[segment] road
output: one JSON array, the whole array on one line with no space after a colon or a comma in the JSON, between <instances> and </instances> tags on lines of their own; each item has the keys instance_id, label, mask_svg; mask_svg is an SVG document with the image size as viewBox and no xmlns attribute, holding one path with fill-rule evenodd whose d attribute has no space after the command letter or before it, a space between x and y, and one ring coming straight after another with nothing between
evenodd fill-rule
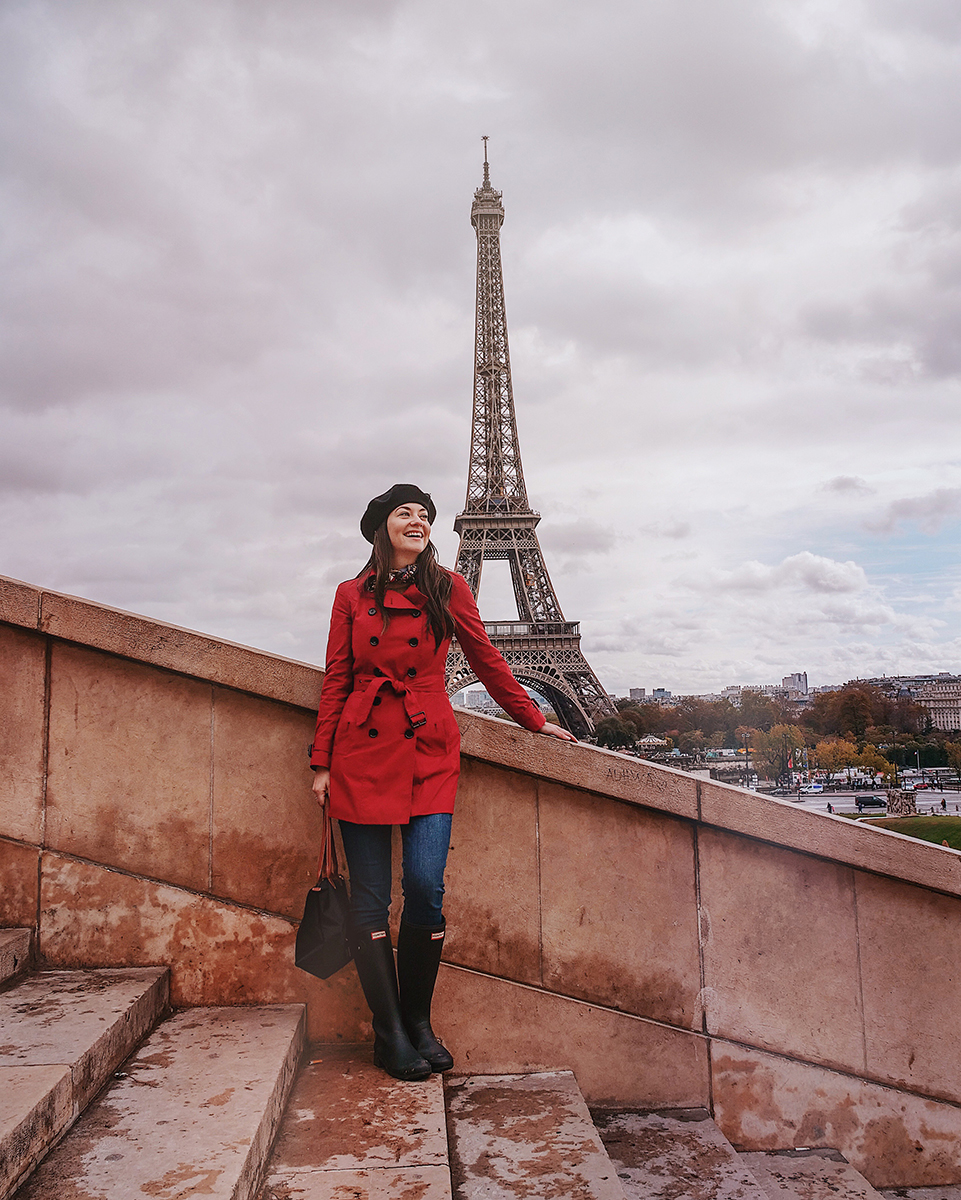
<instances>
[{"instance_id":1,"label":"road","mask_svg":"<svg viewBox=\"0 0 961 1200\"><path fill-rule=\"evenodd\" d=\"M797 807L825 813L829 802L838 813L857 812L856 798L878 798L884 793L842 790L823 793L819 795L807 795L797 799L794 793L774 798L788 801ZM946 789L942 792L935 790L924 790L917 793L917 812L927 814L933 809L937 812L941 812L940 805L942 796L946 802L948 814L961 816L961 791ZM864 806L863 815L885 815L885 807Z\"/></svg>"}]
</instances>

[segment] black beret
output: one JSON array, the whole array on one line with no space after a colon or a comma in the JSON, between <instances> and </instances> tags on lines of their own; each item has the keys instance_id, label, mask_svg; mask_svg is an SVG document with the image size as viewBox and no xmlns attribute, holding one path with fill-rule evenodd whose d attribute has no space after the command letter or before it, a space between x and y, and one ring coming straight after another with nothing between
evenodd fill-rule
<instances>
[{"instance_id":1,"label":"black beret","mask_svg":"<svg viewBox=\"0 0 961 1200\"><path fill-rule=\"evenodd\" d=\"M376 530L387 518L392 511L406 503L415 501L423 505L428 510L428 523L433 524L436 516L436 508L429 494L412 484L394 484L388 491L370 501L360 523L361 532L368 542L373 543Z\"/></svg>"}]
</instances>

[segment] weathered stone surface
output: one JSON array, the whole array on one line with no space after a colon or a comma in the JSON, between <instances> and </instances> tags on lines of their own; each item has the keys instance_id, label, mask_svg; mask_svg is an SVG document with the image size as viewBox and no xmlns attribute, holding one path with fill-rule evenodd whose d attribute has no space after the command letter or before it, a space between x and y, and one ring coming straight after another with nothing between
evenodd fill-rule
<instances>
[{"instance_id":1,"label":"weathered stone surface","mask_svg":"<svg viewBox=\"0 0 961 1200\"><path fill-rule=\"evenodd\" d=\"M68 1066L72 1074L74 1112L83 1108L114 1069L123 1061L164 1011L168 997L168 979L166 969L155 967L119 970L45 971L27 976L12 989L0 994L0 1067Z\"/></svg>"},{"instance_id":2,"label":"weathered stone surface","mask_svg":"<svg viewBox=\"0 0 961 1200\"><path fill-rule=\"evenodd\" d=\"M869 1075L936 1096L961 1101L961 1039L945 1034L961 1023L961 964L957 944L961 915L961 900L894 881L859 873L857 881L860 969L864 996L867 1069Z\"/></svg>"},{"instance_id":3,"label":"weathered stone surface","mask_svg":"<svg viewBox=\"0 0 961 1200\"><path fill-rule=\"evenodd\" d=\"M595 747L566 743L528 732L513 724L456 708L455 713L462 732L462 756L498 764L505 768L573 787L626 800L693 819L697 818L697 782L692 775Z\"/></svg>"},{"instance_id":4,"label":"weathered stone surface","mask_svg":"<svg viewBox=\"0 0 961 1200\"><path fill-rule=\"evenodd\" d=\"M303 1040L303 1009L299 1006L272 1007L189 1010L175 1014L152 1034L107 1092L87 1111L26 1184L17 1200L125 1200L148 1195L166 1200L197 1194L219 1200L250 1200L256 1193L292 1081Z\"/></svg>"},{"instance_id":5,"label":"weathered stone surface","mask_svg":"<svg viewBox=\"0 0 961 1200\"><path fill-rule=\"evenodd\" d=\"M494 974L536 984L541 982L537 841L537 789L534 780L487 765L466 761L463 766L453 824L446 884L447 934L444 959Z\"/></svg>"},{"instance_id":6,"label":"weathered stone surface","mask_svg":"<svg viewBox=\"0 0 961 1200\"><path fill-rule=\"evenodd\" d=\"M446 1167L419 1167L364 1169L315 1172L293 1172L273 1180L261 1193L260 1200L450 1200L451 1192L450 1173Z\"/></svg>"},{"instance_id":7,"label":"weathered stone surface","mask_svg":"<svg viewBox=\"0 0 961 1200\"><path fill-rule=\"evenodd\" d=\"M711 1119L683 1120L662 1113L595 1113L599 1131L628 1200L771 1200Z\"/></svg>"},{"instance_id":8,"label":"weathered stone surface","mask_svg":"<svg viewBox=\"0 0 961 1200\"><path fill-rule=\"evenodd\" d=\"M858 972L858 932L852 870L839 865L707 828L699 833L701 903L703 912L705 1005L709 1031L774 1050L785 1050L802 1057L856 1071L864 1069L863 1027Z\"/></svg>"},{"instance_id":9,"label":"weathered stone surface","mask_svg":"<svg viewBox=\"0 0 961 1200\"><path fill-rule=\"evenodd\" d=\"M880 1195L867 1180L836 1152L809 1151L778 1154L759 1152L744 1152L739 1155L740 1160L749 1168L772 1200L881 1200Z\"/></svg>"},{"instance_id":10,"label":"weathered stone surface","mask_svg":"<svg viewBox=\"0 0 961 1200\"><path fill-rule=\"evenodd\" d=\"M110 653L309 709L316 709L323 673L315 667L78 598L53 592L43 592L41 604L41 629L52 636Z\"/></svg>"},{"instance_id":11,"label":"weathered stone surface","mask_svg":"<svg viewBox=\"0 0 961 1200\"><path fill-rule=\"evenodd\" d=\"M454 1187L461 1200L491 1200L514 1197L561 1196L575 1200L623 1200L623 1192L572 1073L563 1071L528 1075L476 1076L448 1084L448 1103L451 1140L451 1170Z\"/></svg>"},{"instance_id":12,"label":"weathered stone surface","mask_svg":"<svg viewBox=\"0 0 961 1200\"><path fill-rule=\"evenodd\" d=\"M713 1089L716 1123L738 1150L775 1150L796 1147L835 1147L874 1187L929 1186L961 1183L961 1108L800 1062L715 1040L713 1047Z\"/></svg>"},{"instance_id":13,"label":"weathered stone surface","mask_svg":"<svg viewBox=\"0 0 961 1200\"><path fill-rule=\"evenodd\" d=\"M455 1057L455 1070L460 1073L497 1074L565 1068L573 1070L587 1102L601 1105L694 1107L707 1106L709 1093L706 1043L703 1038L653 1022L442 964L435 993L433 1025Z\"/></svg>"},{"instance_id":14,"label":"weathered stone surface","mask_svg":"<svg viewBox=\"0 0 961 1200\"><path fill-rule=\"evenodd\" d=\"M309 1036L329 1040L361 1041L370 1036L369 1013L363 1001L354 970L350 965L326 982L298 970L294 964L295 927L288 920L49 853L44 855L42 917L44 933L43 952L49 961L63 966L162 963L170 964L172 1001L176 1006L257 1003L309 1003Z\"/></svg>"},{"instance_id":15,"label":"weathered stone surface","mask_svg":"<svg viewBox=\"0 0 961 1200\"><path fill-rule=\"evenodd\" d=\"M31 629L37 629L39 625L41 590L23 582L6 577L0 576L0 621Z\"/></svg>"},{"instance_id":16,"label":"weathered stone surface","mask_svg":"<svg viewBox=\"0 0 961 1200\"><path fill-rule=\"evenodd\" d=\"M330 1176L324 1186L342 1185L350 1172L390 1169L414 1170L427 1168L447 1170L447 1140L442 1079L438 1074L416 1083L398 1082L373 1065L369 1046L314 1045L297 1078L269 1167L266 1184L282 1195L282 1184L290 1187L292 1196L334 1195L333 1191L314 1190L296 1191L292 1182L295 1178L303 1188L311 1175Z\"/></svg>"},{"instance_id":17,"label":"weathered stone surface","mask_svg":"<svg viewBox=\"0 0 961 1200\"><path fill-rule=\"evenodd\" d=\"M879 1194L886 1200L961 1200L961 1185L957 1186L945 1186L933 1188L910 1188L882 1189Z\"/></svg>"},{"instance_id":18,"label":"weathered stone surface","mask_svg":"<svg viewBox=\"0 0 961 1200\"><path fill-rule=\"evenodd\" d=\"M5 625L0 625L0 801L0 834L30 842L39 843L42 827L42 812L46 651L44 639L36 634Z\"/></svg>"},{"instance_id":19,"label":"weathered stone surface","mask_svg":"<svg viewBox=\"0 0 961 1200\"><path fill-rule=\"evenodd\" d=\"M670 816L619 804L606 804L599 820L597 798L552 784L541 783L538 793L540 863L544 969L543 984L552 990L688 1028L700 1027L697 899L694 884L694 827ZM598 870L603 869L604 885L598 886Z\"/></svg>"},{"instance_id":20,"label":"weathered stone surface","mask_svg":"<svg viewBox=\"0 0 961 1200\"><path fill-rule=\"evenodd\" d=\"M961 896L961 853L876 827L867 826L839 816L798 809L789 802L757 795L715 782L702 781L698 784L701 798L701 820L708 825L866 870L915 882Z\"/></svg>"},{"instance_id":21,"label":"weathered stone surface","mask_svg":"<svg viewBox=\"0 0 961 1200\"><path fill-rule=\"evenodd\" d=\"M27 966L30 957L32 938L32 929L5 928L0 930L0 983L8 980Z\"/></svg>"},{"instance_id":22,"label":"weathered stone surface","mask_svg":"<svg viewBox=\"0 0 961 1200\"><path fill-rule=\"evenodd\" d=\"M74 1117L73 1092L70 1067L63 1065L41 1066L0 1066L0 1196L8 1197L16 1183L27 1175Z\"/></svg>"},{"instance_id":23,"label":"weathered stone surface","mask_svg":"<svg viewBox=\"0 0 961 1200\"><path fill-rule=\"evenodd\" d=\"M220 687L213 689L212 846L212 890L215 894L300 920L306 892L315 881L322 825L321 812L311 790L312 776L305 751L313 736L314 717L308 713Z\"/></svg>"},{"instance_id":24,"label":"weathered stone surface","mask_svg":"<svg viewBox=\"0 0 961 1200\"><path fill-rule=\"evenodd\" d=\"M7 926L33 926L37 919L38 871L40 852L36 847L0 838L0 878L2 882L0 889L0 924Z\"/></svg>"},{"instance_id":25,"label":"weathered stone surface","mask_svg":"<svg viewBox=\"0 0 961 1200\"><path fill-rule=\"evenodd\" d=\"M211 689L208 684L77 647L55 645L51 661L49 774L47 792L47 844L52 848L200 890L207 890L209 869L210 799Z\"/></svg>"}]
</instances>

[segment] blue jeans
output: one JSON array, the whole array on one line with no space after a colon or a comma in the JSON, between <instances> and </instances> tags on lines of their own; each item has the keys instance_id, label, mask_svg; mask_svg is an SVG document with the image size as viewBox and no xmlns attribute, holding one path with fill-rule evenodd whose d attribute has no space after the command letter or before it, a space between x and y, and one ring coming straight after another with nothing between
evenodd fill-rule
<instances>
[{"instance_id":1,"label":"blue jeans","mask_svg":"<svg viewBox=\"0 0 961 1200\"><path fill-rule=\"evenodd\" d=\"M404 918L408 923L424 926L436 926L443 922L444 872L448 853L452 818L450 813L414 816L407 825L402 825ZM351 922L356 931L386 928L389 914L392 876L390 825L362 825L340 820L339 824L349 869Z\"/></svg>"}]
</instances>

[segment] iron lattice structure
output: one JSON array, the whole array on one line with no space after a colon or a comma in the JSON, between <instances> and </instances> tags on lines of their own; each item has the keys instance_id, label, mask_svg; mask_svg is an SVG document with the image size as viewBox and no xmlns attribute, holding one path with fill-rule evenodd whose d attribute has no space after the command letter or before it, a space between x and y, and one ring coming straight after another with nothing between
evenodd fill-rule
<instances>
[{"instance_id":1,"label":"iron lattice structure","mask_svg":"<svg viewBox=\"0 0 961 1200\"><path fill-rule=\"evenodd\" d=\"M550 701L561 723L579 738L591 734L596 719L615 714L614 707L580 650L579 623L564 620L535 531L541 515L531 509L525 485L514 408L499 234L504 218L502 194L491 187L485 137L484 178L475 193L471 213L478 246L472 436L465 510L456 517L454 529L460 536L456 567L478 597L484 560L506 560L509 564L519 620L485 622L489 637L504 656L516 678ZM478 679L455 640L447 662L447 690L450 695Z\"/></svg>"}]
</instances>

